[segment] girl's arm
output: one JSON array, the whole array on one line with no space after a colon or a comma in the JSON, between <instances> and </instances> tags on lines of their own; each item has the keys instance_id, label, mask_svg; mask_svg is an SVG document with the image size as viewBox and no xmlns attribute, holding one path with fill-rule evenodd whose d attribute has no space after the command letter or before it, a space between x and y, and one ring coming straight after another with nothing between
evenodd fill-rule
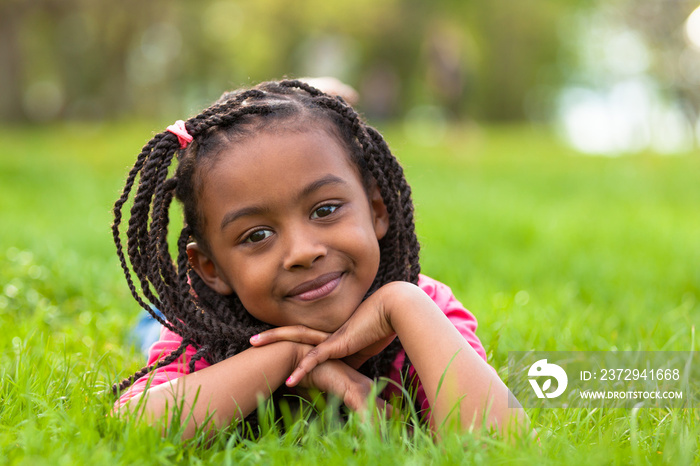
<instances>
[{"instance_id":1,"label":"girl's arm","mask_svg":"<svg viewBox=\"0 0 700 466\"><path fill-rule=\"evenodd\" d=\"M264 348L251 348L216 364L158 385L129 400L126 404L118 409L125 409L130 413L143 411L144 420L150 424L161 422L170 423L173 413L181 408L181 419L185 426L184 438L192 437L197 427L203 424L210 414L210 427L220 428L227 425L235 418L242 419L257 408L259 396L266 400L282 384L288 374L303 355L301 351L303 346L292 342L279 342Z\"/></svg>"},{"instance_id":2,"label":"girl's arm","mask_svg":"<svg viewBox=\"0 0 700 466\"><path fill-rule=\"evenodd\" d=\"M497 375L464 339L434 302L418 286L405 282L393 282L382 287L363 303L346 323L325 341L314 348L303 358L286 383L291 387L318 364L330 359L342 358L362 350L392 335L397 335L416 370L431 404L433 425L439 427L446 423L457 422L465 429L478 428L482 426L498 428L505 435L514 428L527 428L528 418L522 409L508 407L509 391Z\"/></svg>"},{"instance_id":3,"label":"girl's arm","mask_svg":"<svg viewBox=\"0 0 700 466\"><path fill-rule=\"evenodd\" d=\"M312 347L307 345L283 341L260 348L251 348L221 362L156 386L130 400L123 406L116 409L125 409L129 412L142 412L146 421L151 424L162 422L169 424L176 409L181 409L180 419L185 425L184 438L193 437L196 428L204 423L211 414L209 427L221 428L231 423L234 418L242 419L256 409L260 398L267 399L283 382L285 378ZM371 388L371 380L340 361L327 361L314 369L299 382L302 387L313 388L334 394L353 410L363 411ZM143 404L139 407L138 400L143 397Z\"/></svg>"}]
</instances>

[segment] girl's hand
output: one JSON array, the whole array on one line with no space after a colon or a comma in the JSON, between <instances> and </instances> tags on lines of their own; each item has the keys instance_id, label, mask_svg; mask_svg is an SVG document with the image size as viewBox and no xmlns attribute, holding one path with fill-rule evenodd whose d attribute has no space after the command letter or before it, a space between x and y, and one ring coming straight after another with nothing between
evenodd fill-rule
<instances>
[{"instance_id":1,"label":"girl's hand","mask_svg":"<svg viewBox=\"0 0 700 466\"><path fill-rule=\"evenodd\" d=\"M293 387L317 366L330 359L338 359L360 355L365 356L369 353L376 354L388 345L396 336L389 319L385 305L385 299L395 293L401 293L401 286L414 286L407 283L395 282L383 286L360 305L347 322L325 340L309 351L301 361L286 382L287 386Z\"/></svg>"},{"instance_id":2,"label":"girl's hand","mask_svg":"<svg viewBox=\"0 0 700 466\"><path fill-rule=\"evenodd\" d=\"M329 360L317 366L299 381L298 387L307 388L313 388L323 392L330 393L334 395L344 403L348 407L354 411L359 412L366 410L367 406L367 402L372 390L372 381L367 377L361 374L343 362L338 360Z\"/></svg>"},{"instance_id":3,"label":"girl's hand","mask_svg":"<svg viewBox=\"0 0 700 466\"><path fill-rule=\"evenodd\" d=\"M293 326L287 326L277 327L260 333L250 338L250 342L253 346L260 347L274 342L283 341L288 341L315 346L327 340L331 334L323 331L318 330L302 325L295 325Z\"/></svg>"},{"instance_id":4,"label":"girl's hand","mask_svg":"<svg viewBox=\"0 0 700 466\"><path fill-rule=\"evenodd\" d=\"M272 343L280 341L288 341L316 346L326 341L332 334L301 325L285 326L271 329L254 336L250 340L251 344L256 347L260 347ZM371 357L379 353L391 342L392 338L388 342L380 341L342 359L347 364L354 369L357 369Z\"/></svg>"}]
</instances>

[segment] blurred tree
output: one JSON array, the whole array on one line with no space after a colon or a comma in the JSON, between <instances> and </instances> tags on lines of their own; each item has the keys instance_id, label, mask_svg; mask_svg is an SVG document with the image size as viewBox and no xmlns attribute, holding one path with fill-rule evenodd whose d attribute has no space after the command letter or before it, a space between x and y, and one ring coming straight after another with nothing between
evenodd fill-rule
<instances>
[{"instance_id":1,"label":"blurred tree","mask_svg":"<svg viewBox=\"0 0 700 466\"><path fill-rule=\"evenodd\" d=\"M441 105L455 118L474 117L487 120L523 119L523 103L531 89L543 80L555 87L562 78L556 73L542 74L566 53L559 45L558 19L577 8L594 6L596 0L520 0L516 2L505 0L440 0L433 2L414 0L357 0L350 2L261 0L254 2L227 0L204 0L193 2L123 0L117 4L87 0L3 0L0 4L0 117L6 120L113 117L124 115L154 115L191 112L217 97L223 90L267 79L330 73L361 89L364 106L370 114L387 117L400 115L417 105Z\"/></svg>"},{"instance_id":2,"label":"blurred tree","mask_svg":"<svg viewBox=\"0 0 700 466\"><path fill-rule=\"evenodd\" d=\"M22 97L24 93L24 83L27 78L27 74L24 67L26 50L24 40L30 33L29 29L34 29L31 20L37 11L42 10L53 15L61 14L61 12L68 2L45 0L3 0L0 5L0 118L12 120L24 120L26 115L22 104Z\"/></svg>"},{"instance_id":3,"label":"blurred tree","mask_svg":"<svg viewBox=\"0 0 700 466\"><path fill-rule=\"evenodd\" d=\"M560 48L558 37L558 19L572 6L566 2L543 2L536 0L520 0L516 2L505 0L492 0L487 2L474 2L469 16L471 28L475 31L478 39L479 61L476 67L476 87L473 94L473 107L475 115L487 120L501 120L524 119L523 101L529 90L536 86L543 67L556 63ZM550 76L549 79L555 79L559 76Z\"/></svg>"},{"instance_id":4,"label":"blurred tree","mask_svg":"<svg viewBox=\"0 0 700 466\"><path fill-rule=\"evenodd\" d=\"M18 42L19 29L27 10L27 6L19 1L7 1L0 4L0 118L7 119L20 119L22 115L21 97L21 53Z\"/></svg>"},{"instance_id":5,"label":"blurred tree","mask_svg":"<svg viewBox=\"0 0 700 466\"><path fill-rule=\"evenodd\" d=\"M560 93L559 104L560 121L569 138L579 149L590 152L616 154L650 149L662 153L675 153L688 151L695 145L700 134L700 12L693 13L698 7L698 0L612 0L600 4L593 10L575 12L564 25L569 34L562 38L573 52L567 56L565 90ZM696 33L699 39L691 40Z\"/></svg>"},{"instance_id":6,"label":"blurred tree","mask_svg":"<svg viewBox=\"0 0 700 466\"><path fill-rule=\"evenodd\" d=\"M699 5L698 0L677 0L661 2L652 0L626 0L618 2L618 8L608 12L616 20L641 34L650 53L653 57L649 71L668 93L670 98L680 102L690 122L694 124L700 115L700 50L688 43L684 33L684 24L690 15Z\"/></svg>"}]
</instances>

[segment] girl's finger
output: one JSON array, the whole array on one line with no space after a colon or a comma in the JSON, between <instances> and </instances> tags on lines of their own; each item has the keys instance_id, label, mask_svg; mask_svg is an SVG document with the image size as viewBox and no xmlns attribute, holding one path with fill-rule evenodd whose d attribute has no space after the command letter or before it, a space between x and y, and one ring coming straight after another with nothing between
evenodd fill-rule
<instances>
[{"instance_id":1,"label":"girl's finger","mask_svg":"<svg viewBox=\"0 0 700 466\"><path fill-rule=\"evenodd\" d=\"M285 382L288 387L293 387L317 366L329 359L329 356L323 348L323 344L314 348L302 359L297 367Z\"/></svg>"},{"instance_id":2,"label":"girl's finger","mask_svg":"<svg viewBox=\"0 0 700 466\"><path fill-rule=\"evenodd\" d=\"M317 346L327 340L330 334L319 330L314 329L301 325L287 326L275 328L265 331L251 337L249 342L254 346L263 346L270 343L281 341L289 341Z\"/></svg>"}]
</instances>

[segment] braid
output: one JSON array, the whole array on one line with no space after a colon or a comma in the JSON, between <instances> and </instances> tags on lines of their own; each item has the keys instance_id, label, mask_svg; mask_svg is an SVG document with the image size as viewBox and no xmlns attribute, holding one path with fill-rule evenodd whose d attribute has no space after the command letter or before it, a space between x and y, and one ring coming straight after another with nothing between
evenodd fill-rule
<instances>
[{"instance_id":1,"label":"braid","mask_svg":"<svg viewBox=\"0 0 700 466\"><path fill-rule=\"evenodd\" d=\"M189 369L193 372L195 363L204 357L213 365L250 347L249 336L273 327L249 314L236 294L223 296L211 289L190 267L186 249L189 241L194 240L205 250L208 246L203 234L204 221L198 208L199 168L204 163L212 164L222 147L269 125L290 120L328 123L346 147L354 163L358 166L367 190L373 183L378 187L389 216L389 228L380 242L380 266L367 296L391 281L419 282L419 246L415 231L411 191L398 162L379 133L363 122L359 115L340 98L329 96L301 81L265 82L251 89L226 93L210 107L184 123L193 140L186 149L180 149L177 137L169 132L159 133L144 146L128 175L122 194L115 204L112 229L118 256L130 290L136 301L163 325L183 338L183 343L167 357L155 364L143 368L114 387L115 392L124 390L140 377L177 359L189 344L197 349L189 363ZM385 376L401 347L397 338L383 351L366 362L360 371L373 378ZM185 222L177 241L177 254L173 262L168 245L169 210L174 196L183 204ZM136 185L126 233L126 255L120 234L122 211ZM178 161L174 176L168 178L174 158ZM153 311L154 306L165 315L165 320Z\"/></svg>"},{"instance_id":2,"label":"braid","mask_svg":"<svg viewBox=\"0 0 700 466\"><path fill-rule=\"evenodd\" d=\"M176 330L159 315L153 311L152 307L143 300L136 289L124 252L119 230L122 216L122 207L126 203L137 176L142 171L145 161L149 156L156 142L155 138L146 144L139 155L135 164L129 173L121 196L116 202L113 210L114 214L114 221L112 227L113 234L118 256L130 290L137 303L162 325L172 331Z\"/></svg>"},{"instance_id":3,"label":"braid","mask_svg":"<svg viewBox=\"0 0 700 466\"><path fill-rule=\"evenodd\" d=\"M184 340L177 349L172 352L166 357L151 366L146 366L121 382L112 386L112 390L115 395L117 395L133 384L133 382L139 379L152 371L170 364L176 360L180 356L181 356L185 349L190 343L188 340Z\"/></svg>"},{"instance_id":4,"label":"braid","mask_svg":"<svg viewBox=\"0 0 700 466\"><path fill-rule=\"evenodd\" d=\"M391 154L386 142L376 130L370 126L366 128L374 144L380 148L378 152L384 156L387 164L389 165L389 171L392 180L400 197L399 207L402 208L397 219L401 226L399 230L402 248L411 252L405 257L404 270L409 273L404 280L414 283L417 283L420 271L419 256L419 251L420 247L415 233L414 220L414 209L411 197L411 189L406 180L401 166L398 162ZM390 157L385 157L387 153Z\"/></svg>"}]
</instances>

